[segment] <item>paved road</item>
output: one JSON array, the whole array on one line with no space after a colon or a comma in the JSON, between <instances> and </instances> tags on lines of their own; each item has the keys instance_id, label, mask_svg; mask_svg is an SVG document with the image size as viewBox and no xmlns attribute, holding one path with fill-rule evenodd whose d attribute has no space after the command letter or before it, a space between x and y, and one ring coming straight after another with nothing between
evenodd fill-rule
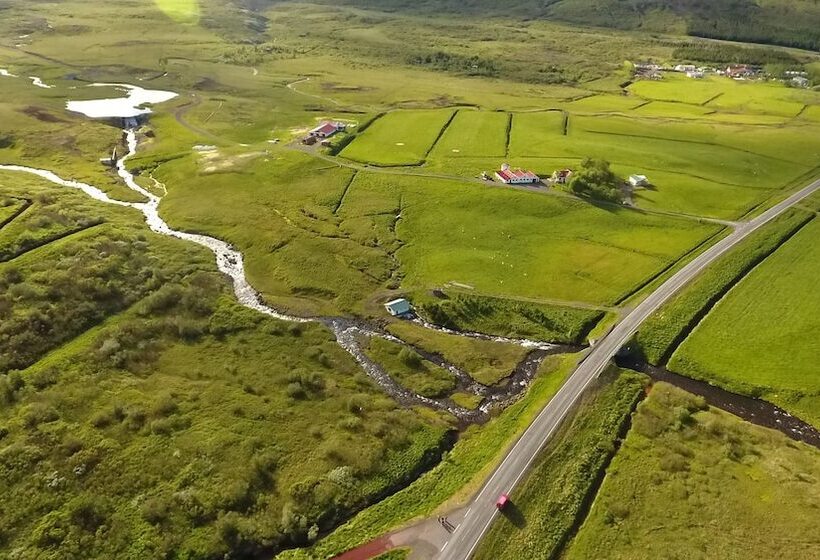
<instances>
[{"instance_id":1,"label":"paved road","mask_svg":"<svg viewBox=\"0 0 820 560\"><path fill-rule=\"evenodd\" d=\"M436 557L440 560L464 560L470 558L498 512L494 505L499 494L511 492L560 423L588 385L602 372L615 354L631 337L642 323L667 300L702 271L749 235L812 193L820 189L820 179L750 221L739 225L732 234L718 242L685 266L636 307L605 337L593 348L561 389L545 407L525 432L498 468L486 482L482 489L473 499L462 522Z\"/></svg>"}]
</instances>

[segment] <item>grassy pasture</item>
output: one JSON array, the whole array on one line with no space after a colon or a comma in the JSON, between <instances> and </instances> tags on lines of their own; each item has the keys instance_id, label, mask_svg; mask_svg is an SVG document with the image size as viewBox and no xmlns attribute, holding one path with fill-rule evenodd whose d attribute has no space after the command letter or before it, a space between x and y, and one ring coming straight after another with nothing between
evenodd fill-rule
<instances>
[{"instance_id":1,"label":"grassy pasture","mask_svg":"<svg viewBox=\"0 0 820 560\"><path fill-rule=\"evenodd\" d=\"M507 131L510 115L504 112L495 112L460 110L451 124L435 147L431 155L438 157L493 157L502 158L506 156Z\"/></svg>"},{"instance_id":2,"label":"grassy pasture","mask_svg":"<svg viewBox=\"0 0 820 560\"><path fill-rule=\"evenodd\" d=\"M632 373L622 373L619 377L587 394L575 413L540 455L520 485L512 492L510 507L496 519L480 544L475 556L477 560L557 557L582 508L587 495L613 452L613 447L632 411L644 392L643 377Z\"/></svg>"},{"instance_id":3,"label":"grassy pasture","mask_svg":"<svg viewBox=\"0 0 820 560\"><path fill-rule=\"evenodd\" d=\"M672 356L670 369L726 386L735 391L747 394L761 395L816 424L820 421L817 405L820 400L820 381L813 359L820 350L818 339L810 334L820 329L818 319L820 307L815 272L820 264L820 248L815 241L820 233L820 222L813 220L736 285L713 309Z\"/></svg>"},{"instance_id":4,"label":"grassy pasture","mask_svg":"<svg viewBox=\"0 0 820 560\"><path fill-rule=\"evenodd\" d=\"M698 105L655 100L634 108L632 112L636 115L643 117L694 119L702 119L705 115L716 112L712 109Z\"/></svg>"},{"instance_id":5,"label":"grassy pasture","mask_svg":"<svg viewBox=\"0 0 820 560\"><path fill-rule=\"evenodd\" d=\"M579 201L497 188L468 187L451 181L360 173L347 194L345 206L363 201L373 214L372 204L391 193L387 206L395 209L402 199L401 217L396 226L396 234L403 243L396 253L404 275L401 287L409 290L428 289L454 281L473 286L478 291L487 295L531 297L608 304L629 292L645 278L668 265L715 231L714 227L681 220L646 216L620 209L599 208Z\"/></svg>"},{"instance_id":6,"label":"grassy pasture","mask_svg":"<svg viewBox=\"0 0 820 560\"><path fill-rule=\"evenodd\" d=\"M620 112L625 113L646 102L642 99L634 96L607 94L599 94L585 97L563 105L564 108L573 113L581 114L590 113L611 113Z\"/></svg>"},{"instance_id":7,"label":"grassy pasture","mask_svg":"<svg viewBox=\"0 0 820 560\"><path fill-rule=\"evenodd\" d=\"M511 133L509 150L511 156L518 157L550 155L554 149L554 145L563 141L565 114L559 110L528 113L514 113Z\"/></svg>"},{"instance_id":8,"label":"grassy pasture","mask_svg":"<svg viewBox=\"0 0 820 560\"><path fill-rule=\"evenodd\" d=\"M381 166L417 165L423 162L447 123L453 116L453 110L431 110L429 111L398 111L392 112L377 120L341 152L342 157Z\"/></svg>"},{"instance_id":9,"label":"grassy pasture","mask_svg":"<svg viewBox=\"0 0 820 560\"><path fill-rule=\"evenodd\" d=\"M607 557L618 560L644 558L723 558L731 560L764 559L787 556L796 560L808 560L816 557L820 542L813 524L820 501L820 489L815 482L820 476L820 451L810 446L795 442L778 432L752 425L714 408L705 408L696 397L663 383L654 386L647 399L639 405L632 428L609 468L604 482L580 531L563 556L569 560Z\"/></svg>"},{"instance_id":10,"label":"grassy pasture","mask_svg":"<svg viewBox=\"0 0 820 560\"><path fill-rule=\"evenodd\" d=\"M685 335L687 329L692 327L702 313L707 312L710 306L746 274L753 267L773 251L791 235L798 231L812 216L800 210L792 210L753 235L721 261L713 265L663 306L644 323L637 335L637 340L640 350L649 362L658 365L668 359L676 344L681 343L680 337Z\"/></svg>"},{"instance_id":11,"label":"grassy pasture","mask_svg":"<svg viewBox=\"0 0 820 560\"><path fill-rule=\"evenodd\" d=\"M629 91L645 99L685 103L695 105L703 105L711 99L725 92L731 81L712 77L700 80L693 80L679 74L667 73L662 80L639 80L629 86Z\"/></svg>"}]
</instances>

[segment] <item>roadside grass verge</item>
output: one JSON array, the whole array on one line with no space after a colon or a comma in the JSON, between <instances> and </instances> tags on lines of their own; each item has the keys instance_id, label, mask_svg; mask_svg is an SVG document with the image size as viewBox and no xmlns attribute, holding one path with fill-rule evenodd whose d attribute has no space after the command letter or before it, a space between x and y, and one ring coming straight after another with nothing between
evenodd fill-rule
<instances>
[{"instance_id":1,"label":"roadside grass verge","mask_svg":"<svg viewBox=\"0 0 820 560\"><path fill-rule=\"evenodd\" d=\"M554 305L508 300L486 296L458 294L446 299L431 299L421 305L422 314L431 322L455 330L480 332L486 334L516 338L525 338L572 344L585 342L586 336L603 317L603 311L565 307Z\"/></svg>"},{"instance_id":2,"label":"roadside grass verge","mask_svg":"<svg viewBox=\"0 0 820 560\"><path fill-rule=\"evenodd\" d=\"M705 407L699 398L664 383L657 383L635 412L630 432L612 462L585 523L562 557L571 560L598 558L621 560L640 558L720 558L730 560L764 559L786 557L796 560L814 560L820 547L820 536L816 530L817 512L820 502L820 450L792 440L777 431L755 426L718 409Z\"/></svg>"},{"instance_id":3,"label":"roadside grass verge","mask_svg":"<svg viewBox=\"0 0 820 560\"><path fill-rule=\"evenodd\" d=\"M578 355L551 356L542 365L539 375L522 399L483 426L472 426L463 433L453 449L445 455L441 463L403 490L370 507L309 548L289 550L278 555L276 560L326 560L377 537L412 520L431 515L446 503L459 502L472 493L505 456L507 450L520 436L545 404L558 390L577 363Z\"/></svg>"},{"instance_id":4,"label":"roadside grass verge","mask_svg":"<svg viewBox=\"0 0 820 560\"><path fill-rule=\"evenodd\" d=\"M475 556L476 560L495 559L556 558L564 545L581 522L611 459L616 451L619 438L624 437L633 409L644 394L646 381L644 376L630 372L620 372L616 377L586 394L574 413L540 455L522 483L513 491L508 509L498 516L482 541Z\"/></svg>"},{"instance_id":5,"label":"roadside grass verge","mask_svg":"<svg viewBox=\"0 0 820 560\"><path fill-rule=\"evenodd\" d=\"M643 324L636 335L637 348L648 362L655 365L662 365L670 358L672 353L717 302L739 281L812 219L812 215L800 210L790 210L771 224L756 232L717 264L705 271L682 291L666 303Z\"/></svg>"},{"instance_id":6,"label":"roadside grass verge","mask_svg":"<svg viewBox=\"0 0 820 560\"><path fill-rule=\"evenodd\" d=\"M820 424L820 378L817 374L816 357L820 350L820 339L815 335L820 329L820 293L817 289L816 271L820 265L820 246L816 243L820 230L820 221L814 219L798 231L733 287L711 310L673 354L668 365L673 371L720 385L734 392L766 399L815 425Z\"/></svg>"}]
</instances>

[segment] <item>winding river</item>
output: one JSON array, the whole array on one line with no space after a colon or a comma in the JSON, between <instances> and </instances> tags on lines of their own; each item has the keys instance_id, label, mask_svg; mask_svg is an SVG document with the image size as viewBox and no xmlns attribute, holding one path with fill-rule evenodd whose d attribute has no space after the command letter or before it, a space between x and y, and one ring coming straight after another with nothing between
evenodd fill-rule
<instances>
[{"instance_id":1,"label":"winding river","mask_svg":"<svg viewBox=\"0 0 820 560\"><path fill-rule=\"evenodd\" d=\"M174 230L159 215L160 197L141 187L126 167L127 160L137 152L138 142L136 130L128 127L123 133L128 152L116 162L117 173L127 187L143 196L147 202L127 202L113 199L96 186L60 177L52 171L17 165L0 165L0 170L33 174L60 186L77 189L99 202L133 208L142 213L149 228L155 233L184 240L207 248L215 255L218 270L231 278L235 295L239 304L279 320L295 323L320 322L334 334L337 343L350 354L371 379L402 405L420 405L448 412L465 423L486 421L490 407L505 404L522 392L532 380L540 364L548 354L566 350L565 347L531 340L489 336L481 333L459 332L439 327L418 319L413 320L425 328L452 335L515 344L530 350L503 386L491 387L480 384L462 370L437 355L417 349L424 358L449 371L457 379L459 390L483 397L478 409L473 410L458 406L448 399L433 399L418 394L401 385L386 372L383 367L368 356L362 347L362 340L379 337L407 347L411 346L374 324L364 320L345 317L300 317L286 314L266 304L261 295L248 282L245 273L242 254L229 244L213 237ZM146 91L134 86L118 85L130 93L127 97L114 103L110 100L99 100L97 106L92 102L69 102L66 108L92 116L111 116L99 111L100 103L103 107L124 110L134 117L133 107L135 99L146 99L139 94ZM169 92L160 92L145 101L157 103L177 95ZM138 115L149 112L140 106Z\"/></svg>"}]
</instances>

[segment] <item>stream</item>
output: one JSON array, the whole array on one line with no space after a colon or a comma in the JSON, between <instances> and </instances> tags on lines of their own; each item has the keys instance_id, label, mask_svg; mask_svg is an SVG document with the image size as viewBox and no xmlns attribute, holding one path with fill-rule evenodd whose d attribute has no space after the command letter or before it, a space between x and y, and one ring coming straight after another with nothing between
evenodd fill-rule
<instances>
[{"instance_id":1,"label":"stream","mask_svg":"<svg viewBox=\"0 0 820 560\"><path fill-rule=\"evenodd\" d=\"M565 350L564 346L535 341L491 336L479 333L461 332L436 326L417 318L413 319L420 326L446 334L519 345L530 350L503 385L490 387L477 382L465 372L436 354L421 351L423 357L453 374L461 390L480 396L482 400L477 409L472 410L457 405L448 399L434 399L417 394L398 383L383 367L368 356L361 344L362 338L380 337L404 346L420 351L369 321L344 317L298 317L281 312L266 304L260 293L253 288L246 278L242 254L231 245L213 237L172 229L159 215L160 197L138 185L126 166L126 161L137 152L138 144L137 134L135 128L125 128L123 140L128 149L126 154L116 162L117 173L127 187L143 196L147 202L127 202L113 199L100 189L92 185L63 178L51 171L18 165L0 165L0 170L33 174L60 186L77 189L99 202L133 208L142 213L149 228L155 233L187 241L208 248L215 256L218 270L231 278L235 295L241 305L279 320L295 323L320 322L331 331L339 345L352 356L367 375L398 402L407 406L420 405L450 413L463 423L473 423L487 421L491 407L505 405L524 391L534 377L541 363L547 355ZM92 102L68 102L69 109L99 117L100 113ZM135 95L129 94L127 106L132 108ZM131 94L137 89L132 86L122 86ZM111 100L98 100L111 107Z\"/></svg>"},{"instance_id":2,"label":"stream","mask_svg":"<svg viewBox=\"0 0 820 560\"><path fill-rule=\"evenodd\" d=\"M709 383L684 376L662 367L654 366L630 356L620 356L615 359L618 366L647 374L653 381L665 382L691 393L703 397L709 405L723 410L754 424L779 431L793 439L820 448L820 430L775 405L763 400L733 393Z\"/></svg>"}]
</instances>

